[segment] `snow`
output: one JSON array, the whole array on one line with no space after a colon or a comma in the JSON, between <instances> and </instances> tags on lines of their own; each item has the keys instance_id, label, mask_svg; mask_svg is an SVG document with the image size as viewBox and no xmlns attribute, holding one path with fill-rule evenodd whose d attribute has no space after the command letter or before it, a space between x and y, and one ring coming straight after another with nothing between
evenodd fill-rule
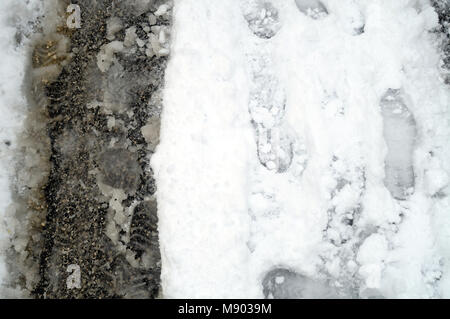
<instances>
[{"instance_id":1,"label":"snow","mask_svg":"<svg viewBox=\"0 0 450 319\"><path fill-rule=\"evenodd\" d=\"M247 247L249 216L247 212L247 185L248 163L255 150L252 133L249 123L249 115L246 111L247 77L243 67L244 57L235 54L236 48L243 44L240 29L246 27L240 17L238 1L187 0L178 2L174 8L174 40L170 51L176 50L167 68L163 115L161 125L161 143L152 159L158 186L158 199L159 221L163 290L166 297L190 296L196 298L218 296L242 298L247 296L248 251Z\"/></svg>"},{"instance_id":2,"label":"snow","mask_svg":"<svg viewBox=\"0 0 450 319\"><path fill-rule=\"evenodd\" d=\"M157 16L166 15L169 8L163 4L149 19L148 42L139 38L135 28L127 28L124 42L115 40L115 34L126 27L116 19L107 21L108 42L98 54L98 67L105 72L112 66L116 54L136 42L150 56L170 55L163 95L164 102L159 145L156 147L159 126L151 122L140 131L156 152L151 159L157 186L163 298L450 298L450 89L444 83L437 35L432 32L438 25L438 17L428 0L235 0L221 1L199 0L174 0L173 30L155 26ZM4 253L20 224L8 216L8 208L13 203L11 187L15 172L15 148L27 108L22 85L30 53L27 47L30 24L42 11L40 0L23 1L1 0L0 5L0 75L0 259L0 285L8 279ZM133 0L133 8L138 13L148 10L151 0ZM125 226L123 211L112 201L115 222ZM13 244L16 250L24 250L26 234L20 234ZM126 196L122 191L111 195L120 202ZM114 240L115 231L109 223L107 231ZM107 126L116 125L111 117Z\"/></svg>"},{"instance_id":3,"label":"snow","mask_svg":"<svg viewBox=\"0 0 450 319\"><path fill-rule=\"evenodd\" d=\"M2 76L0 80L0 129L0 253L0 286L7 276L3 252L9 242L9 238L14 227L14 221L7 219L8 206L12 203L11 180L14 176L14 150L16 146L17 135L20 131L26 108L26 102L22 92L22 85L28 57L27 50L27 35L30 31L28 22L35 20L40 11L40 3L35 0L26 2L11 0L1 0L0 5L0 41L2 45L0 52L0 72Z\"/></svg>"},{"instance_id":4,"label":"snow","mask_svg":"<svg viewBox=\"0 0 450 319\"><path fill-rule=\"evenodd\" d=\"M434 195L446 187L447 187L450 181L449 176L446 171L445 171L441 169L430 169L425 172L424 181L424 186L428 195Z\"/></svg>"},{"instance_id":5,"label":"snow","mask_svg":"<svg viewBox=\"0 0 450 319\"><path fill-rule=\"evenodd\" d=\"M333 296L335 288L341 297L379 298L448 297L450 293L450 275L448 175L450 171L449 120L450 92L443 82L435 35L429 31L437 26L437 15L427 1L391 0L325 0L319 14L304 9L304 4L318 1L249 0L239 1L175 0L170 63L167 69L160 144L151 160L157 183L163 295L169 298L263 298L263 278L274 269L291 274L269 287L298 296L298 286L306 282L313 295ZM400 91L406 112L383 113L383 98L390 89ZM404 120L403 114L410 114L413 120ZM400 197L394 186L403 189Z\"/></svg>"}]
</instances>

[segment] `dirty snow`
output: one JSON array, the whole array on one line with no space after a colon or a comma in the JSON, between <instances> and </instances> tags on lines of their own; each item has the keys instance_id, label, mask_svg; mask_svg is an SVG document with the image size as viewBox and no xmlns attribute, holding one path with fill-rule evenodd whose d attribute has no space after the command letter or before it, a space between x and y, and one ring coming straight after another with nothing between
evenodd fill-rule
<instances>
[{"instance_id":1,"label":"dirty snow","mask_svg":"<svg viewBox=\"0 0 450 319\"><path fill-rule=\"evenodd\" d=\"M6 212L8 207L12 202L10 187L14 172L13 156L18 132L20 132L26 109L26 101L22 91L22 86L26 67L28 62L27 37L30 33L31 22L36 19L41 9L39 2L35 0L29 1L2 0L0 4L0 41L2 45L0 52L0 114L0 225L0 252L6 247L10 234L12 221L6 219ZM0 286L7 274L4 262L4 256L0 253Z\"/></svg>"}]
</instances>

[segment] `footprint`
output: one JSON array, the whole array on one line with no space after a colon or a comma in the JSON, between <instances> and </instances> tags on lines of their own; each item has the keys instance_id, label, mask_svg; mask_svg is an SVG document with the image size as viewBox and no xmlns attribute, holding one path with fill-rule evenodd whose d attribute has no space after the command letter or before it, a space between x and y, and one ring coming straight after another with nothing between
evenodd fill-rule
<instances>
[{"instance_id":1,"label":"footprint","mask_svg":"<svg viewBox=\"0 0 450 319\"><path fill-rule=\"evenodd\" d=\"M326 227L323 234L324 242L328 243L325 250L321 256L324 262L324 266L323 270L330 280L334 287L338 287L339 292L347 296L358 296L359 286L359 282L356 276L358 269L356 259L356 252L355 247L360 246L360 239L358 235L361 231L358 225L358 221L363 208L362 201L364 195L366 181L364 167L355 164L353 160L343 160L334 155L330 165L329 176L334 180L334 184L330 190L330 197L327 211L328 219Z\"/></svg>"},{"instance_id":2,"label":"footprint","mask_svg":"<svg viewBox=\"0 0 450 319\"><path fill-rule=\"evenodd\" d=\"M263 126L264 128L269 129L280 124L285 113L286 103L285 91L280 87L279 82L273 75L259 75L254 77L254 87L250 95L249 111L254 122Z\"/></svg>"},{"instance_id":3,"label":"footprint","mask_svg":"<svg viewBox=\"0 0 450 319\"><path fill-rule=\"evenodd\" d=\"M405 103L400 90L389 89L382 98L380 103L383 120L383 133L387 146L388 151L385 160L385 185L395 199L404 200L414 191L414 187L413 152L417 133L415 119Z\"/></svg>"},{"instance_id":4,"label":"footprint","mask_svg":"<svg viewBox=\"0 0 450 319\"><path fill-rule=\"evenodd\" d=\"M326 8L322 2L317 0L295 0L297 7L301 12L310 17L314 19L319 19L328 15L328 12Z\"/></svg>"},{"instance_id":5,"label":"footprint","mask_svg":"<svg viewBox=\"0 0 450 319\"><path fill-rule=\"evenodd\" d=\"M265 39L269 39L276 35L281 27L278 10L269 2L265 1L251 1L247 6L244 11L244 16L247 22L249 27L254 34L260 38Z\"/></svg>"},{"instance_id":6,"label":"footprint","mask_svg":"<svg viewBox=\"0 0 450 319\"><path fill-rule=\"evenodd\" d=\"M279 173L285 172L290 168L292 163L296 162L292 173L297 177L301 175L306 165L305 149L304 144L299 143L287 126L283 119L286 111L286 93L272 67L273 62L271 58L271 42L262 42L256 39L250 40L254 47L251 51L247 52L251 71L252 87L250 92L248 108L256 134L257 154L260 163L269 170ZM259 0L251 0L246 3L246 8L242 9L250 28L258 37L268 39L274 36L280 27L278 11L271 3Z\"/></svg>"},{"instance_id":7,"label":"footprint","mask_svg":"<svg viewBox=\"0 0 450 319\"><path fill-rule=\"evenodd\" d=\"M269 271L265 276L262 283L264 295L266 299L329 299L338 298L338 295L336 291L325 283L317 280L312 279L285 268L276 268L276 269Z\"/></svg>"},{"instance_id":8,"label":"footprint","mask_svg":"<svg viewBox=\"0 0 450 319\"><path fill-rule=\"evenodd\" d=\"M331 197L328 212L328 221L325 236L327 240L337 247L340 247L354 240L355 236L354 223L358 220L362 207L361 201L365 191L365 185L366 181L364 168L350 164L350 162L334 157L330 165L331 173L336 184L331 193Z\"/></svg>"},{"instance_id":9,"label":"footprint","mask_svg":"<svg viewBox=\"0 0 450 319\"><path fill-rule=\"evenodd\" d=\"M262 74L267 71L267 65L264 58L258 59L264 61L262 69L258 69L253 76L253 88L250 95L249 110L256 132L258 157L261 164L270 170L279 173L285 172L290 167L294 153L293 144L293 140L283 125L283 118L285 114L286 102L285 92L280 86L279 82L275 76L271 74Z\"/></svg>"},{"instance_id":10,"label":"footprint","mask_svg":"<svg viewBox=\"0 0 450 319\"><path fill-rule=\"evenodd\" d=\"M276 171L278 173L282 173L288 170L292 162L294 153L293 150L293 140L286 134L282 128L278 127L274 127L270 129L266 129L260 125L256 126L257 134L257 144L258 156L260 163L270 170Z\"/></svg>"}]
</instances>

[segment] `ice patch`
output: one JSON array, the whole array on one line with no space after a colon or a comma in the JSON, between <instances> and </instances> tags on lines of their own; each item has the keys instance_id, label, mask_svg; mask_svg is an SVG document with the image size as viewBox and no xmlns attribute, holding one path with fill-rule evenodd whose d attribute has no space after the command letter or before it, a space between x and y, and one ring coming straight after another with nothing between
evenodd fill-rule
<instances>
[{"instance_id":1,"label":"ice patch","mask_svg":"<svg viewBox=\"0 0 450 319\"><path fill-rule=\"evenodd\" d=\"M265 298L270 299L332 299L339 298L335 290L319 280L314 280L298 273L282 268L277 268L267 273L264 278L262 285Z\"/></svg>"},{"instance_id":2,"label":"ice patch","mask_svg":"<svg viewBox=\"0 0 450 319\"><path fill-rule=\"evenodd\" d=\"M402 98L399 90L391 90L390 88L382 98L380 103L384 126L383 133L388 148L385 163L385 184L394 198L403 200L414 191L414 184L413 153L416 136L416 126L415 119Z\"/></svg>"}]
</instances>

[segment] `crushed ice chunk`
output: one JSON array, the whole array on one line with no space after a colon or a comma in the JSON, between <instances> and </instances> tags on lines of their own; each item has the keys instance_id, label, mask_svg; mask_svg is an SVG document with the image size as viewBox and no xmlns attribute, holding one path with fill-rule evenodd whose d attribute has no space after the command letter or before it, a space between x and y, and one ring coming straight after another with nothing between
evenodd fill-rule
<instances>
[{"instance_id":1,"label":"crushed ice chunk","mask_svg":"<svg viewBox=\"0 0 450 319\"><path fill-rule=\"evenodd\" d=\"M154 14L154 15L159 16L161 16L167 13L169 8L170 7L166 4L163 4L159 6L157 10Z\"/></svg>"},{"instance_id":2,"label":"crushed ice chunk","mask_svg":"<svg viewBox=\"0 0 450 319\"><path fill-rule=\"evenodd\" d=\"M125 33L125 38L123 43L125 47L129 47L133 45L138 37L136 32L136 28L137 27L133 26L129 28L128 28Z\"/></svg>"}]
</instances>

